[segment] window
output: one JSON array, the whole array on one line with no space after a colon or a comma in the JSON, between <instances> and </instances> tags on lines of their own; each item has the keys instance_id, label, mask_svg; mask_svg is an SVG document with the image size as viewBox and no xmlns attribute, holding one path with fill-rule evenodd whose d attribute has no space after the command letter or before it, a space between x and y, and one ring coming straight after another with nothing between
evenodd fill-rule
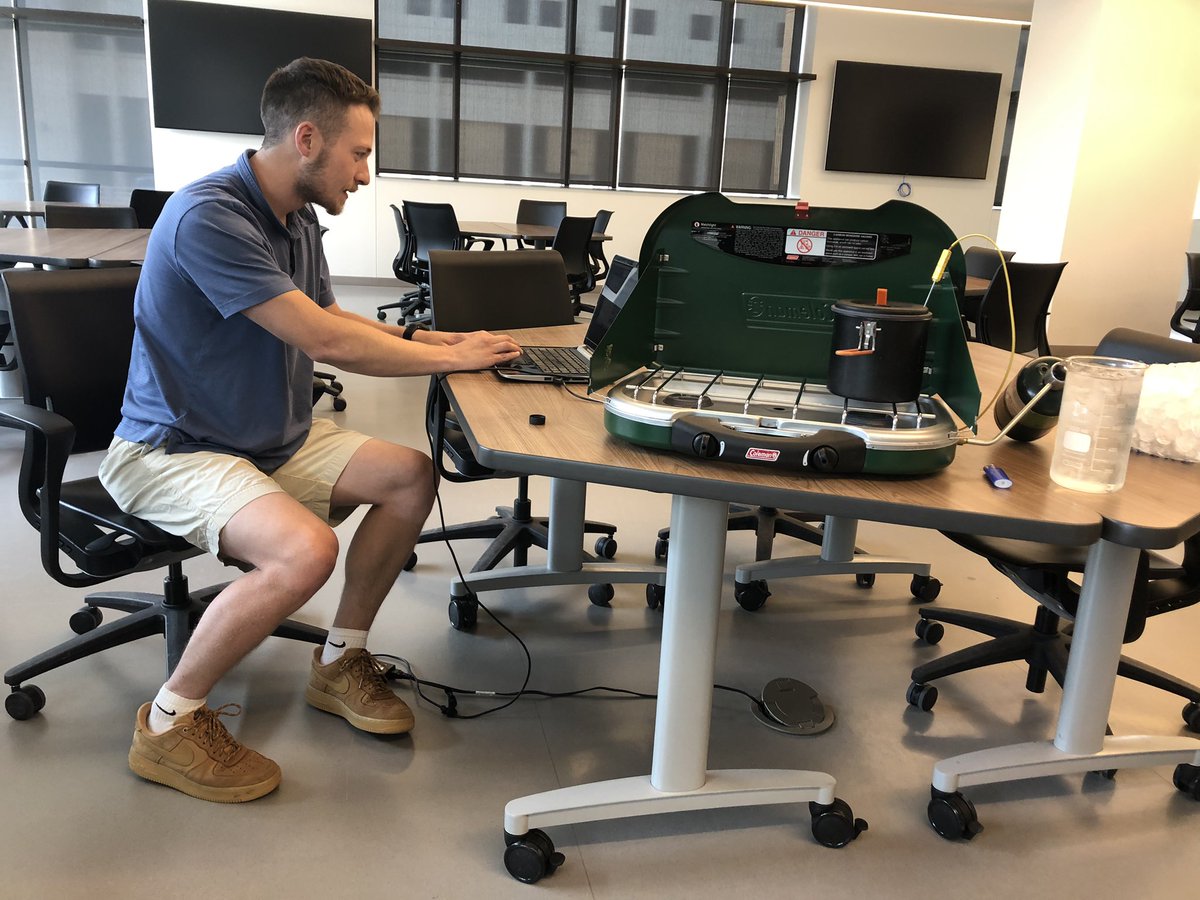
<instances>
[{"instance_id":1,"label":"window","mask_svg":"<svg viewBox=\"0 0 1200 900\"><path fill-rule=\"evenodd\" d=\"M46 180L99 182L102 203L125 204L133 187L154 187L141 0L0 0L0 189L7 196L40 199Z\"/></svg>"},{"instance_id":2,"label":"window","mask_svg":"<svg viewBox=\"0 0 1200 900\"><path fill-rule=\"evenodd\" d=\"M379 171L559 184L687 190L718 190L783 196L786 192L799 83L812 77L797 72L803 7L723 0L462 0L457 4L415 4L409 0L378 0L377 72L382 100L378 151Z\"/></svg>"}]
</instances>

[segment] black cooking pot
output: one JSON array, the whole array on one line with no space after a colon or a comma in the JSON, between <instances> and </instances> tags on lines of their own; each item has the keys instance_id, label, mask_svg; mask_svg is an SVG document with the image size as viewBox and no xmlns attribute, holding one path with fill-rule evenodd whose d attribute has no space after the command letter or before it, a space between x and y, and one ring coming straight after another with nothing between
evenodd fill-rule
<instances>
[{"instance_id":1,"label":"black cooking pot","mask_svg":"<svg viewBox=\"0 0 1200 900\"><path fill-rule=\"evenodd\" d=\"M839 300L833 304L834 319L833 342L828 374L828 387L831 392L844 398L873 402L895 403L914 401L919 396L923 377L926 344L932 313L923 306L906 303L891 303L884 305L865 301Z\"/></svg>"}]
</instances>

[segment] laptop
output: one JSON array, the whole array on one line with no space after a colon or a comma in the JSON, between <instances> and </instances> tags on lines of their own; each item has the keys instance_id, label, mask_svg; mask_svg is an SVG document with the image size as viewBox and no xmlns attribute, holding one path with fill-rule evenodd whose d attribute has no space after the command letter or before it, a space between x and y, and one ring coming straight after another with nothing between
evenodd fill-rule
<instances>
[{"instance_id":1,"label":"laptop","mask_svg":"<svg viewBox=\"0 0 1200 900\"><path fill-rule=\"evenodd\" d=\"M500 377L510 380L561 383L587 383L589 379L591 355L604 338L616 317L625 304L637 282L637 267L633 260L615 254L610 263L610 268L599 297L582 345L574 347L525 346L520 357L495 368Z\"/></svg>"}]
</instances>

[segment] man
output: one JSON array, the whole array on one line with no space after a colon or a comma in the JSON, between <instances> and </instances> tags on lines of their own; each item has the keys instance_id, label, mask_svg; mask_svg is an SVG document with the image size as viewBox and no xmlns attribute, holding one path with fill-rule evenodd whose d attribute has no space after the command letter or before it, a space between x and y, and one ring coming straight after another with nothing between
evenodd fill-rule
<instances>
[{"instance_id":1,"label":"man","mask_svg":"<svg viewBox=\"0 0 1200 900\"><path fill-rule=\"evenodd\" d=\"M375 90L335 63L301 58L274 72L263 90L261 110L265 133L261 149L173 194L151 236L135 302L136 334L122 417L99 476L122 508L249 570L213 599L177 666L154 700L138 710L129 761L134 773L202 799L236 803L269 794L281 781L277 764L235 740L205 700L219 678L316 593L331 575L340 549L332 528L357 506L370 505L348 548L342 596L325 647L315 649L306 696L308 703L373 733L404 733L413 726L412 712L387 686L366 648L368 629L413 546L433 503L434 471L426 454L348 431L311 415L313 361L364 374L398 376L484 368L516 357L520 348L507 337L480 332L464 335L390 327L340 309L332 295L313 202L337 215L356 187L367 184L379 99Z\"/></svg>"}]
</instances>

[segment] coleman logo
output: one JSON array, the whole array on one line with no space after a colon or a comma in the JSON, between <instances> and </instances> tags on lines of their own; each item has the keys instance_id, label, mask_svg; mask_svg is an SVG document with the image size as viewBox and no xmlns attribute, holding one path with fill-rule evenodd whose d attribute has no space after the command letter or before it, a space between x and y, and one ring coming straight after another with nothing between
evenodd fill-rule
<instances>
[{"instance_id":1,"label":"coleman logo","mask_svg":"<svg viewBox=\"0 0 1200 900\"><path fill-rule=\"evenodd\" d=\"M777 461L781 451L761 448L749 448L745 455L745 459L773 462Z\"/></svg>"}]
</instances>

